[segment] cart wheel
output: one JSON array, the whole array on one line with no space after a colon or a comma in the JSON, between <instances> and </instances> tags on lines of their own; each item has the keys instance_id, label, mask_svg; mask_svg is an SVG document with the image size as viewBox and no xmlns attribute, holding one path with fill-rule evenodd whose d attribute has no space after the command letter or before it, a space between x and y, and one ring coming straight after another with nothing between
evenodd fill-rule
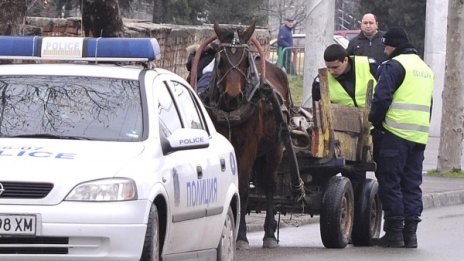
<instances>
[{"instance_id":1,"label":"cart wheel","mask_svg":"<svg viewBox=\"0 0 464 261\"><path fill-rule=\"evenodd\" d=\"M382 208L380 199L378 193L378 182L372 179L366 179L359 186L355 194L355 210L352 238L353 245L358 246L368 246L373 245L372 238L378 238L380 234L382 215Z\"/></svg>"},{"instance_id":2,"label":"cart wheel","mask_svg":"<svg viewBox=\"0 0 464 261\"><path fill-rule=\"evenodd\" d=\"M329 181L324 192L322 199L320 219L320 232L322 241L325 247L330 248L344 248L348 243L349 237L351 233L353 224L354 207L353 192L350 180L348 178L340 176L333 176Z\"/></svg>"}]
</instances>

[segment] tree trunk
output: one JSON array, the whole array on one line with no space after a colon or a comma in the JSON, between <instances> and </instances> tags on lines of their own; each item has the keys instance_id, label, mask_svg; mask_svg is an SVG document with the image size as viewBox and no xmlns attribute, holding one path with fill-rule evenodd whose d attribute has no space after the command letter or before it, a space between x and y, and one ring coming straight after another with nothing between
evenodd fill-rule
<instances>
[{"instance_id":1,"label":"tree trunk","mask_svg":"<svg viewBox=\"0 0 464 261\"><path fill-rule=\"evenodd\" d=\"M315 76L317 76L319 68L325 67L323 56L324 51L326 47L333 43L334 25L334 18L335 0L307 0L306 3L307 4L308 16L306 20L305 32L307 37L305 44L305 49L304 72L303 107L312 107L311 91L312 83Z\"/></svg>"},{"instance_id":2,"label":"tree trunk","mask_svg":"<svg viewBox=\"0 0 464 261\"><path fill-rule=\"evenodd\" d=\"M462 71L464 64L464 4L463 0L449 0L448 13L448 24L445 79L445 87L442 95L443 99L443 105L441 127L441 134L438 159L438 166L437 170L441 172L458 171L462 170L461 159L463 151L464 129L464 75Z\"/></svg>"},{"instance_id":3,"label":"tree trunk","mask_svg":"<svg viewBox=\"0 0 464 261\"><path fill-rule=\"evenodd\" d=\"M83 0L83 7L82 22L84 31L86 36L93 37L119 37L123 36L123 25L122 18L120 13L119 4L117 0Z\"/></svg>"},{"instance_id":4,"label":"tree trunk","mask_svg":"<svg viewBox=\"0 0 464 261\"><path fill-rule=\"evenodd\" d=\"M175 16L174 14L175 10L173 10L175 7L170 1L166 0L154 0L153 17L152 23L175 23Z\"/></svg>"},{"instance_id":5,"label":"tree trunk","mask_svg":"<svg viewBox=\"0 0 464 261\"><path fill-rule=\"evenodd\" d=\"M25 24L25 17L27 8L26 4L26 0L0 0L0 35L22 35L23 28Z\"/></svg>"},{"instance_id":6,"label":"tree trunk","mask_svg":"<svg viewBox=\"0 0 464 261\"><path fill-rule=\"evenodd\" d=\"M164 9L163 2L165 0L154 0L152 22L155 23L163 23L163 7Z\"/></svg>"}]
</instances>

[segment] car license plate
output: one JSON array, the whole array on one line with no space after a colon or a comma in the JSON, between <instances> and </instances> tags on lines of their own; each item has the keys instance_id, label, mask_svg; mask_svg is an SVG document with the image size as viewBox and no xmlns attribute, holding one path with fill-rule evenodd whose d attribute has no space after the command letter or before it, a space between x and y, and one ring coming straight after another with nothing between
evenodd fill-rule
<instances>
[{"instance_id":1,"label":"car license plate","mask_svg":"<svg viewBox=\"0 0 464 261\"><path fill-rule=\"evenodd\" d=\"M4 214L0 214L0 235L36 235L36 215Z\"/></svg>"}]
</instances>

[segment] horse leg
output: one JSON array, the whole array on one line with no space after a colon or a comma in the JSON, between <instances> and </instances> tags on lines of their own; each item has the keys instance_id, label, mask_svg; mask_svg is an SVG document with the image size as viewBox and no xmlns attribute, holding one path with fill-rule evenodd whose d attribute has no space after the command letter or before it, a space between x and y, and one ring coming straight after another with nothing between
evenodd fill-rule
<instances>
[{"instance_id":1,"label":"horse leg","mask_svg":"<svg viewBox=\"0 0 464 261\"><path fill-rule=\"evenodd\" d=\"M256 153L256 148L252 147L248 147L247 150L237 153L238 157L239 183L239 191L241 203L240 223L237 238L236 244L236 248L240 250L245 249L249 249L249 244L246 233L247 233L247 229L245 217L247 213L247 209L249 193L249 185L252 169L254 159L247 153Z\"/></svg>"},{"instance_id":2,"label":"horse leg","mask_svg":"<svg viewBox=\"0 0 464 261\"><path fill-rule=\"evenodd\" d=\"M247 233L247 229L245 217L247 213L247 208L249 189L249 185L247 181L247 184L241 185L243 184L239 184L240 199L241 205L240 221L238 233L236 243L236 248L239 250L245 250L249 249L249 244L246 233Z\"/></svg>"},{"instance_id":3,"label":"horse leg","mask_svg":"<svg viewBox=\"0 0 464 261\"><path fill-rule=\"evenodd\" d=\"M255 163L255 170L257 173L264 190L266 198L266 213L264 225L264 229L263 248L274 248L278 246L278 242L275 236L275 232L277 227L277 223L274 217L274 194L277 168L281 160L275 161L280 158L274 158L273 157L271 161L268 154L257 159Z\"/></svg>"},{"instance_id":4,"label":"horse leg","mask_svg":"<svg viewBox=\"0 0 464 261\"><path fill-rule=\"evenodd\" d=\"M275 195L271 192L267 192L269 193L266 193L266 215L265 219L264 228L265 234L263 240L263 248L274 248L278 247L278 242L275 236L275 232L277 227L277 223L274 217L274 208L273 195Z\"/></svg>"}]
</instances>

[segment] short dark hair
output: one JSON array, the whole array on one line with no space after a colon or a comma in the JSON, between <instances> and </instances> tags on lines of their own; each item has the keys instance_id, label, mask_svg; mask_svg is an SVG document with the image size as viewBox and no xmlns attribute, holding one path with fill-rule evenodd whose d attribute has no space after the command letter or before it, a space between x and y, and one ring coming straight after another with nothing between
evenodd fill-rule
<instances>
[{"instance_id":1,"label":"short dark hair","mask_svg":"<svg viewBox=\"0 0 464 261\"><path fill-rule=\"evenodd\" d=\"M324 59L326 62L330 62L338 60L342 62L343 62L346 57L348 57L347 50L340 45L338 44L331 44L333 45L328 46L324 52Z\"/></svg>"}]
</instances>

